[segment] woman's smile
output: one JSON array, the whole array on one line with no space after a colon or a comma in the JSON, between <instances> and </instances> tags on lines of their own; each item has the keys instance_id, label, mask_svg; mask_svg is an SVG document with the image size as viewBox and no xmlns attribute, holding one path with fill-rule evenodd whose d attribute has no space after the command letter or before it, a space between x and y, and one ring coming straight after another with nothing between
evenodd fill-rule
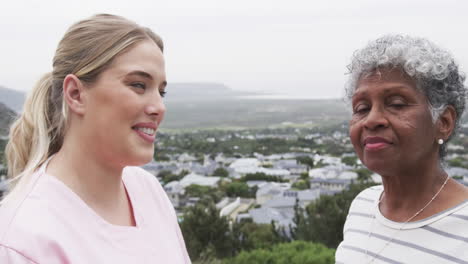
<instances>
[{"instance_id":1,"label":"woman's smile","mask_svg":"<svg viewBox=\"0 0 468 264\"><path fill-rule=\"evenodd\" d=\"M86 118L92 140L91 144L101 156L106 156L110 160L119 160L118 164L135 165L142 165L152 160L154 156L154 144L156 136L156 131L160 123L164 119L165 107L162 98L166 84L163 54L157 45L149 41L142 41L124 53L114 59L113 63L101 74L100 78L85 91L89 94L88 106Z\"/></svg>"},{"instance_id":2,"label":"woman's smile","mask_svg":"<svg viewBox=\"0 0 468 264\"><path fill-rule=\"evenodd\" d=\"M157 127L156 124L152 123L140 123L136 125L131 128L144 140L149 143L153 144L155 140Z\"/></svg>"},{"instance_id":3,"label":"woman's smile","mask_svg":"<svg viewBox=\"0 0 468 264\"><path fill-rule=\"evenodd\" d=\"M392 144L391 142L381 137L367 137L363 142L365 150L368 151L377 151L391 146Z\"/></svg>"},{"instance_id":4,"label":"woman's smile","mask_svg":"<svg viewBox=\"0 0 468 264\"><path fill-rule=\"evenodd\" d=\"M359 157L368 168L380 174L389 173L393 170L412 166L416 163L424 163L429 155L437 156L435 140L435 129L425 95L417 88L415 83L406 75L396 69L390 70L382 69L379 74L370 75L360 80L353 98L353 115L350 125L350 134L351 140Z\"/></svg>"}]
</instances>

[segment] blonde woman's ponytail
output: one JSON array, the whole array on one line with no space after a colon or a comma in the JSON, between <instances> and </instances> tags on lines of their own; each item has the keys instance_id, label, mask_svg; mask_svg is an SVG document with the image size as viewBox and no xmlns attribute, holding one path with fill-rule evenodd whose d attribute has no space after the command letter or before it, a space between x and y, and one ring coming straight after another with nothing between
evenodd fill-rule
<instances>
[{"instance_id":1,"label":"blonde woman's ponytail","mask_svg":"<svg viewBox=\"0 0 468 264\"><path fill-rule=\"evenodd\" d=\"M50 94L52 87L52 74L47 72L38 82L28 95L24 105L23 111L17 120L11 125L9 135L9 141L5 149L8 169L9 185L10 192L7 195L1 202L2 204L12 199L17 195L25 188L33 173L48 157L49 148L51 141L49 134L51 120L50 115L49 102Z\"/></svg>"}]
</instances>

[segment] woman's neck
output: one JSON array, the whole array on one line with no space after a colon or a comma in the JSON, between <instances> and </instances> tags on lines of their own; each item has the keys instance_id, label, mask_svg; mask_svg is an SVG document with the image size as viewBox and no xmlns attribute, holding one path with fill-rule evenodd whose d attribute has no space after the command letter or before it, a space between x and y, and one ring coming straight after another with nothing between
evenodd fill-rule
<instances>
[{"instance_id":1,"label":"woman's neck","mask_svg":"<svg viewBox=\"0 0 468 264\"><path fill-rule=\"evenodd\" d=\"M128 214L132 214L131 207L122 179L122 175L123 167L117 166L102 159L99 155L95 155L88 150L83 143L65 140L63 145L59 152L52 158L47 168L47 173L59 179L73 191L90 207L98 214L110 223L126 225L134 225L133 217L129 217Z\"/></svg>"},{"instance_id":2,"label":"woman's neck","mask_svg":"<svg viewBox=\"0 0 468 264\"><path fill-rule=\"evenodd\" d=\"M448 176L437 162L432 166L424 166L412 171L411 170L399 171L392 175L382 175L382 179L384 187L384 191L381 197L380 210L386 217L392 220L403 222L411 218L417 212L423 208L434 198L430 205L425 208L414 220L420 219L431 214L440 205L437 199L446 187L444 184Z\"/></svg>"}]
</instances>

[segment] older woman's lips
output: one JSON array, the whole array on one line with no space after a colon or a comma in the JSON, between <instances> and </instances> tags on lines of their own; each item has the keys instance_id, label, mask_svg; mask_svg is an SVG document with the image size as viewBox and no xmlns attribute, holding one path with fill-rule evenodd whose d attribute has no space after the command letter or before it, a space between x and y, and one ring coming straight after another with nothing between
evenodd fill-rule
<instances>
[{"instance_id":1,"label":"older woman's lips","mask_svg":"<svg viewBox=\"0 0 468 264\"><path fill-rule=\"evenodd\" d=\"M364 146L366 150L377 150L385 148L391 145L392 143L389 141L383 138L379 137L367 137L364 141Z\"/></svg>"}]
</instances>

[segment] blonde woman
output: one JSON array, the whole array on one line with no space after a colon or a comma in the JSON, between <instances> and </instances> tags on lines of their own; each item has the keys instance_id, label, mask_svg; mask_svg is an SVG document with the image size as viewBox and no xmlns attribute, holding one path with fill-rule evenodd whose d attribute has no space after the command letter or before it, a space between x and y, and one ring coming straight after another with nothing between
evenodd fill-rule
<instances>
[{"instance_id":1,"label":"blonde woman","mask_svg":"<svg viewBox=\"0 0 468 264\"><path fill-rule=\"evenodd\" d=\"M149 162L153 157L155 133L164 116L165 108L162 99L165 92L166 82L162 40L155 33L121 17L101 14L74 24L59 43L53 62L53 70L42 78L28 96L23 113L12 126L6 151L11 187L0 208L0 263L182 263L190 262L174 211L162 188L153 176L136 166Z\"/></svg>"}]
</instances>

